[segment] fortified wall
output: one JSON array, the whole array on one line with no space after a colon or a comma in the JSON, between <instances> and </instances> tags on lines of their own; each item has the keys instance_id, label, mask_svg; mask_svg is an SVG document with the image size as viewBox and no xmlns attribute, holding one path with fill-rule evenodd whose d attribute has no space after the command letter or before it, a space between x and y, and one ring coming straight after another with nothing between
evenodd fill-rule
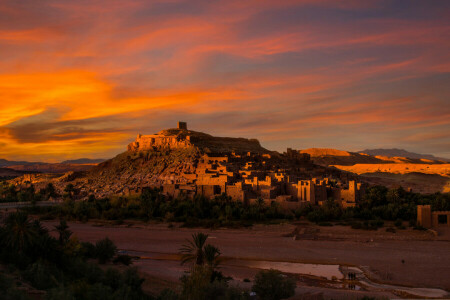
<instances>
[{"instance_id":1,"label":"fortified wall","mask_svg":"<svg viewBox=\"0 0 450 300\"><path fill-rule=\"evenodd\" d=\"M137 151L168 148L166 149L185 148L192 146L190 139L190 135L188 135L187 126L186 122L178 122L177 130L169 130L161 131L160 133L151 135L144 135L138 134L136 140L128 145L127 150L130 151Z\"/></svg>"},{"instance_id":2,"label":"fortified wall","mask_svg":"<svg viewBox=\"0 0 450 300\"><path fill-rule=\"evenodd\" d=\"M158 150L167 149L185 148L194 146L200 148L206 152L213 153L237 152L242 153L250 152L255 153L267 153L271 152L261 146L259 141L255 139L220 137L215 137L205 133L188 130L186 122L178 122L177 128L163 130L156 134L150 135L143 135L139 134L134 142L130 143L127 148L128 151Z\"/></svg>"}]
</instances>

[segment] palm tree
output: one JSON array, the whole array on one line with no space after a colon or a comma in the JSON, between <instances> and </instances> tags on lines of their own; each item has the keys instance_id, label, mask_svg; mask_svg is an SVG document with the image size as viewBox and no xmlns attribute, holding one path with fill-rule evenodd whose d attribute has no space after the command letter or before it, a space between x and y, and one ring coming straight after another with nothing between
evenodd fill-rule
<instances>
[{"instance_id":1,"label":"palm tree","mask_svg":"<svg viewBox=\"0 0 450 300\"><path fill-rule=\"evenodd\" d=\"M55 228L59 234L59 241L61 245L63 245L67 243L70 238L70 237L72 234L72 233L69 229L68 231L69 226L67 224L66 220L62 219L61 218L59 226L58 224Z\"/></svg>"},{"instance_id":2,"label":"palm tree","mask_svg":"<svg viewBox=\"0 0 450 300\"><path fill-rule=\"evenodd\" d=\"M36 226L30 222L27 214L22 212L16 212L10 214L7 218L5 222L5 226L3 234L3 240L4 244L8 249L22 253L26 251L35 245L38 239L39 232L36 230Z\"/></svg>"},{"instance_id":3,"label":"palm tree","mask_svg":"<svg viewBox=\"0 0 450 300\"><path fill-rule=\"evenodd\" d=\"M216 247L210 244L208 244L204 246L204 255L206 264L213 270L218 266L219 262L219 257L221 253L219 249Z\"/></svg>"},{"instance_id":4,"label":"palm tree","mask_svg":"<svg viewBox=\"0 0 450 300\"><path fill-rule=\"evenodd\" d=\"M205 252L204 248L208 235L203 233L196 233L192 235L192 240L187 240L187 244L184 245L179 249L182 254L182 264L189 262L195 261L195 265L205 265Z\"/></svg>"}]
</instances>

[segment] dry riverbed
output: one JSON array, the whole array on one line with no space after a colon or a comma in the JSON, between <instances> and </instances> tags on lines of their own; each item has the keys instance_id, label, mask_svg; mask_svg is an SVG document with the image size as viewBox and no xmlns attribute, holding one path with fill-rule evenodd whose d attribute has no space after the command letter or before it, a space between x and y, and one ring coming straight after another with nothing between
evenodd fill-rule
<instances>
[{"instance_id":1,"label":"dry riverbed","mask_svg":"<svg viewBox=\"0 0 450 300\"><path fill-rule=\"evenodd\" d=\"M117 226L101 222L77 223L69 222L70 229L80 240L94 242L106 236L113 240L119 249L142 258L134 263L148 279L146 287L153 291L166 286L176 287L179 279L187 268L180 265L178 252L181 245L195 232L204 232L210 235L209 242L219 247L222 253L223 259L221 270L225 275L233 277L232 284L250 288L252 283L244 282L244 278L252 280L259 269L276 268L297 278L297 296L308 295L313 299L320 296L347 299L370 295L392 297L444 297L450 289L450 281L447 276L450 272L450 230L441 228L438 237L428 232L408 230L399 230L395 233L387 232L382 228L376 231L355 230L345 226L321 227L307 223L272 225L256 225L251 228L210 230L173 227L169 229L167 224L149 224L134 222ZM345 279L349 269L358 276L353 282ZM295 235L294 232L304 232L303 228L308 228L314 235ZM47 227L54 228L55 221L44 222Z\"/></svg>"}]
</instances>

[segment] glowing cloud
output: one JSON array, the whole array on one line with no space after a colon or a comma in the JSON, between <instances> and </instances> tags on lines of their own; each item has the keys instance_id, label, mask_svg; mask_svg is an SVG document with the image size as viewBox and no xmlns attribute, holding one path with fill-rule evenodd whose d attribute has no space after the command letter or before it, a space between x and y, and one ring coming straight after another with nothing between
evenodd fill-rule
<instances>
[{"instance_id":1,"label":"glowing cloud","mask_svg":"<svg viewBox=\"0 0 450 300\"><path fill-rule=\"evenodd\" d=\"M37 4L33 1L7 1L0 9L0 158L44 159L54 161L71 157L105 157L121 152L136 133L152 132L174 124L179 118L188 121L191 128L219 135L236 135L259 138L265 146L278 150L288 147L333 147L351 150L374 147L405 147L413 151L449 156L448 143L443 142L450 128L449 82L450 78L450 20L450 5L448 1L413 1L402 7L399 1L292 1L236 1L216 2L194 1L88 1L64 2L52 0Z\"/></svg>"}]
</instances>

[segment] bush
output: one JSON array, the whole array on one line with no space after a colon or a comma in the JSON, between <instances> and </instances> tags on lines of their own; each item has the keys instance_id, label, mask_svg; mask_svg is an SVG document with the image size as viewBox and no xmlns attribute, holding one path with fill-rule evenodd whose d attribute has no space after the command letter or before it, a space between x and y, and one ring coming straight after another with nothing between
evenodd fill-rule
<instances>
[{"instance_id":1,"label":"bush","mask_svg":"<svg viewBox=\"0 0 450 300\"><path fill-rule=\"evenodd\" d=\"M256 274L252 291L256 293L260 299L265 300L272 300L285 299L295 295L295 290L296 284L294 280L285 276L278 270L271 269L269 270L262 270Z\"/></svg>"},{"instance_id":2,"label":"bush","mask_svg":"<svg viewBox=\"0 0 450 300\"><path fill-rule=\"evenodd\" d=\"M81 248L80 252L83 257L86 258L96 258L96 246L93 244L89 242L82 242L81 244Z\"/></svg>"},{"instance_id":3,"label":"bush","mask_svg":"<svg viewBox=\"0 0 450 300\"><path fill-rule=\"evenodd\" d=\"M318 225L321 226L333 226L333 224L329 222L319 222Z\"/></svg>"},{"instance_id":4,"label":"bush","mask_svg":"<svg viewBox=\"0 0 450 300\"><path fill-rule=\"evenodd\" d=\"M360 222L354 222L353 224L352 222L351 228L354 229L361 229L362 227L362 223Z\"/></svg>"},{"instance_id":5,"label":"bush","mask_svg":"<svg viewBox=\"0 0 450 300\"><path fill-rule=\"evenodd\" d=\"M120 254L122 255L119 255L112 261L117 264L118 263L125 264L123 265L130 266L128 265L132 264L132 257L128 255L124 254L126 255Z\"/></svg>"},{"instance_id":6,"label":"bush","mask_svg":"<svg viewBox=\"0 0 450 300\"><path fill-rule=\"evenodd\" d=\"M396 229L391 227L387 227L389 228L386 228L386 232L396 233Z\"/></svg>"},{"instance_id":7,"label":"bush","mask_svg":"<svg viewBox=\"0 0 450 300\"><path fill-rule=\"evenodd\" d=\"M103 264L109 261L115 256L117 249L115 245L108 237L97 242L95 248L96 258L98 259L99 263Z\"/></svg>"},{"instance_id":8,"label":"bush","mask_svg":"<svg viewBox=\"0 0 450 300\"><path fill-rule=\"evenodd\" d=\"M413 229L416 230L425 231L428 229L426 228L421 225L416 225Z\"/></svg>"},{"instance_id":9,"label":"bush","mask_svg":"<svg viewBox=\"0 0 450 300\"><path fill-rule=\"evenodd\" d=\"M29 266L23 274L23 277L32 284L35 288L42 290L46 290L50 288L58 286L58 281L59 283L58 277L61 277L56 268L51 266L43 261L40 260L35 263Z\"/></svg>"},{"instance_id":10,"label":"bush","mask_svg":"<svg viewBox=\"0 0 450 300\"><path fill-rule=\"evenodd\" d=\"M174 291L171 289L166 288L166 289L163 290L156 299L157 300L179 300L180 298L178 294Z\"/></svg>"}]
</instances>

